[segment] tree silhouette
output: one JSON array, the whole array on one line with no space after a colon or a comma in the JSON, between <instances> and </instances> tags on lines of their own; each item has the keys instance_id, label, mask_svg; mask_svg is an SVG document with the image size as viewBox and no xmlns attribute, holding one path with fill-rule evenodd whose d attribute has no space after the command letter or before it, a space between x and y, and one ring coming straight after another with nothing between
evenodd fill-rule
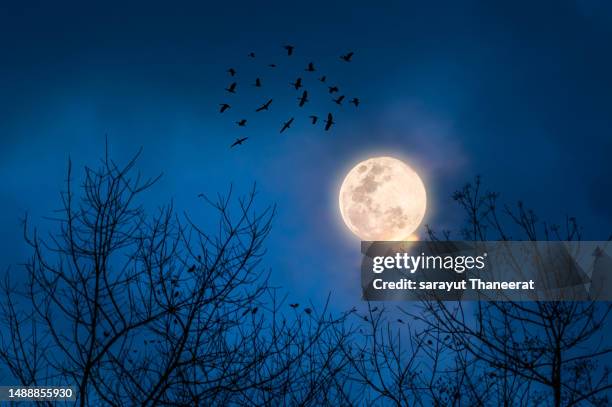
<instances>
[{"instance_id":1,"label":"tree silhouette","mask_svg":"<svg viewBox=\"0 0 612 407\"><path fill-rule=\"evenodd\" d=\"M437 337L441 330L415 328L401 318L391 319L393 314L381 305L373 306L369 303L366 315L355 316L362 321L356 337L344 351L350 363L344 373L347 381L356 383L366 405L426 406L457 405L461 392L469 379L465 365L460 362L464 352L449 351L448 347L440 345L448 340L448 335L444 338Z\"/></svg>"},{"instance_id":2,"label":"tree silhouette","mask_svg":"<svg viewBox=\"0 0 612 407\"><path fill-rule=\"evenodd\" d=\"M499 302L447 303L440 301L423 302L422 313L412 315L442 336L452 337L451 348L464 350L468 356L463 363L476 379L464 394L480 395L484 400L495 400L494 405L530 405L534 402L558 406L569 406L581 404L608 406L611 386L609 379L609 363L601 364L612 351L612 346L602 330L608 320L612 305L604 302ZM515 208L506 205L500 212L497 193L485 192L478 176L474 182L466 185L453 196L467 215L467 225L461 232L465 240L512 240L545 240L581 240L582 234L575 218L567 217L565 227L540 222L534 212L528 209L520 201ZM438 236L429 228L429 237L437 241ZM443 238L448 239L450 235L446 231Z\"/></svg>"},{"instance_id":3,"label":"tree silhouette","mask_svg":"<svg viewBox=\"0 0 612 407\"><path fill-rule=\"evenodd\" d=\"M203 230L187 217L178 216L171 205L160 208L154 216L148 216L138 201L157 179L144 179L134 171L137 155L124 166L118 166L106 155L98 169L86 168L82 185L78 191L74 190L70 163L61 210L54 219L58 232L44 239L34 230L31 234L25 221L24 232L33 254L26 265L27 277L25 290L6 277L3 286L2 318L3 332L0 357L22 385L76 385L79 404L145 405L310 404L326 401L331 404L344 397L341 384L333 378L347 361L338 349L350 333L331 328L342 323L346 315L333 319L324 309L319 312L294 310L286 317L279 311L283 303L268 283L268 275L260 269L264 241L269 233L274 207L256 211L254 206L255 190L244 197L233 199L231 191L227 196L205 201L217 214L218 222L213 234Z\"/></svg>"},{"instance_id":4,"label":"tree silhouette","mask_svg":"<svg viewBox=\"0 0 612 407\"><path fill-rule=\"evenodd\" d=\"M75 190L70 162L60 209L54 218L55 232L44 238L24 220L24 234L33 254L25 266L25 282L12 280L7 272L2 284L3 297L0 301L0 357L9 373L23 386L75 385L78 405L382 405L454 406L467 405L609 405L608 357L612 349L603 331L612 305L599 302L459 302L425 301L410 307L386 308L387 304L368 304L365 312L356 308L333 316L329 309L330 298L321 310L310 304L288 303L280 290L271 286L262 261L275 207L257 208L255 187L245 196L235 198L231 188L226 196L202 200L217 224L204 227L167 204L152 215L141 206L146 192L159 178L143 178L134 170L139 154L120 167L106 154L97 169L85 168L81 186ZM582 238L576 220L568 217L565 228L539 223L535 215L521 204L498 211L498 194L484 192L479 178L453 195L468 217L461 236L466 240L519 239L573 240ZM432 229L427 230L432 241L441 239ZM450 239L452 234L444 230L442 239Z\"/></svg>"}]
</instances>

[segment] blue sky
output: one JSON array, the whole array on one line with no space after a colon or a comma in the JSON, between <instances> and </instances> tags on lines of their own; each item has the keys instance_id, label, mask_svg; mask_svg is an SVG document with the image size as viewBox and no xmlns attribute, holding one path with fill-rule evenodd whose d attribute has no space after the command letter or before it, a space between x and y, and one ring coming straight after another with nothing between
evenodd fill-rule
<instances>
[{"instance_id":1,"label":"blue sky","mask_svg":"<svg viewBox=\"0 0 612 407\"><path fill-rule=\"evenodd\" d=\"M359 300L359 243L342 225L336 205L338 188L343 175L360 159L384 153L408 160L425 178L431 205L426 221L439 228L458 229L461 215L450 199L450 193L478 173L509 202L522 199L545 219L560 222L567 213L582 221L587 239L605 239L612 231L610 164L612 149L612 56L609 51L612 38L612 7L603 1L539 2L391 2L377 8L368 2L265 3L254 2L161 4L154 2L122 4L48 3L3 5L0 21L0 251L1 267L21 263L28 252L21 240L19 218L28 212L33 222L45 229L44 217L57 207L69 155L77 167L94 162L102 155L106 133L114 156L124 160L142 146L141 170L151 175L163 172L165 177L147 194L147 204L153 207L173 200L178 209L206 219L208 213L196 194L224 192L232 182L236 190L245 192L257 181L261 205L277 203L278 212L268 246L267 263L275 280L300 298L320 298L332 290L339 304ZM280 102L266 119L239 130L232 121L251 111L251 105L288 87L287 82L311 60L364 103L357 111L342 107L334 132L326 133L298 118L291 131L279 136L278 127L294 109ZM224 70L234 65L249 83L262 72L258 63L279 62L278 74L264 78L268 93L238 99L228 117L218 115L217 104L227 99L222 88L230 82ZM242 131L251 138L239 151L227 147ZM283 57L282 44L296 44L296 54L291 61ZM337 56L350 49L356 52L353 63L343 65ZM312 109L324 112L329 102L322 97L311 102ZM246 58L249 51L257 52L257 63Z\"/></svg>"}]
</instances>

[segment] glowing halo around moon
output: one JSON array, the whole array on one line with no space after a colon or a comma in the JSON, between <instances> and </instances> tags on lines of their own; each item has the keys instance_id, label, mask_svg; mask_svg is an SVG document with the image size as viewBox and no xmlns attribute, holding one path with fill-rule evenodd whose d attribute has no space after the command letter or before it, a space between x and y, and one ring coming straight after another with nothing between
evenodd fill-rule
<instances>
[{"instance_id":1,"label":"glowing halo around moon","mask_svg":"<svg viewBox=\"0 0 612 407\"><path fill-rule=\"evenodd\" d=\"M403 161L390 157L374 157L361 162L354 167L346 176L341 186L339 194L339 206L342 217L349 229L363 241L398 241L412 239L411 235L415 232L424 218L427 203L425 186L418 174Z\"/></svg>"}]
</instances>

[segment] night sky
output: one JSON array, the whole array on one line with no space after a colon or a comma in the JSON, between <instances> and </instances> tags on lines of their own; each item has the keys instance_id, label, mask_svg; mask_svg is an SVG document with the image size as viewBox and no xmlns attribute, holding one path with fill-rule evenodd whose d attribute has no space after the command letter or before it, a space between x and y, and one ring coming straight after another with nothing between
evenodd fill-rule
<instances>
[{"instance_id":1,"label":"night sky","mask_svg":"<svg viewBox=\"0 0 612 407\"><path fill-rule=\"evenodd\" d=\"M423 176L431 204L425 222L437 228L459 229L463 215L450 199L452 192L477 174L509 204L522 199L544 219L561 223L566 215L575 215L584 227L584 239L606 239L612 231L610 160L612 153L612 4L602 1L507 2L396 2L374 7L361 2L201 2L191 5L143 3L112 6L77 3L61 5L54 2L3 4L0 19L0 266L18 275L28 250L21 238L20 220L25 214L44 231L51 224L43 218L57 209L69 156L77 168L94 164L103 155L106 134L112 155L121 162L143 147L139 170L150 175L164 174L162 180L145 196L151 209L173 200L175 208L207 223L211 212L196 195L226 192L232 183L236 192L245 192L257 181L259 206L278 205L265 263L272 271L272 279L297 297L319 301L332 291L336 306L359 301L359 242L341 222L336 198L342 177L359 160L382 153L405 159ZM249 84L260 74L271 87L261 92L262 101L280 91L293 95L287 83L311 61L363 103L357 110L348 105L339 109L336 127L330 132L309 126L304 112L289 131L279 136L278 129L296 108L280 103L259 123L251 113L260 100L235 97L233 110L221 116L217 104L229 100L223 89L232 81L224 71L231 66L240 70L237 79ZM330 108L326 93L307 107L321 115ZM239 130L233 122L246 111L254 124ZM240 149L229 149L229 143L242 134L251 137ZM281 46L287 43L296 45L296 54L288 61ZM260 67L272 61L279 64L278 78ZM346 65L337 56L354 49L354 60ZM258 56L254 61L246 57L251 50Z\"/></svg>"}]
</instances>

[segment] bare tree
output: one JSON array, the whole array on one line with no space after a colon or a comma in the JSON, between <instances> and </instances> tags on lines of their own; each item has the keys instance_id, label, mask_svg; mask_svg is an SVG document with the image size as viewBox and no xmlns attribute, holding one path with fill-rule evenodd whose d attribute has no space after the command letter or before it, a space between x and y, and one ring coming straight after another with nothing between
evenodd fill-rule
<instances>
[{"instance_id":1,"label":"bare tree","mask_svg":"<svg viewBox=\"0 0 612 407\"><path fill-rule=\"evenodd\" d=\"M365 315L359 315L356 309L333 316L329 309L330 298L320 311L310 304L287 304L282 292L270 286L262 260L275 208L257 206L255 189L245 196L234 198L232 191L213 200L203 197L203 204L214 214L215 226L201 226L186 214L177 214L171 204L161 208L151 217L139 202L158 178L144 179L134 169L138 154L124 166L117 166L106 154L97 169L86 168L81 186L75 191L71 163L55 224L55 232L43 238L24 221L24 234L33 254L25 266L26 282L4 277L0 305L0 359L20 385L76 385L79 404L144 405L426 405L447 406L474 405L608 405L609 390L607 358L612 350L602 331L610 312L610 304L593 302L475 303L423 302L419 311L400 308L401 316L379 305L368 304ZM535 215L521 204L498 211L497 194L483 193L480 178L453 195L467 214L467 226L462 231L464 240L521 239L581 239L576 220L568 217L565 228L539 223ZM430 239L440 239L431 229ZM452 235L445 230L443 240Z\"/></svg>"},{"instance_id":2,"label":"bare tree","mask_svg":"<svg viewBox=\"0 0 612 407\"><path fill-rule=\"evenodd\" d=\"M368 302L367 313L359 316L355 311L355 316L360 322L359 334L355 340L347 344L343 349L350 364L344 373L348 379L358 384L365 405L429 405L439 395L431 393L431 382L437 378L439 373L437 361L441 355L436 348L432 347L433 341L422 333L418 334L400 319L396 321L390 320L391 315L381 304L374 306Z\"/></svg>"},{"instance_id":3,"label":"bare tree","mask_svg":"<svg viewBox=\"0 0 612 407\"><path fill-rule=\"evenodd\" d=\"M268 283L268 275L260 265L275 208L255 209L255 189L245 197L234 199L232 193L204 202L215 212L219 222L211 232L200 227L187 216L177 216L171 204L161 208L151 217L138 202L157 179L144 179L133 171L138 155L121 168L106 155L98 169L87 168L79 191L73 188L72 167L69 163L65 192L61 193L62 208L54 219L58 230L44 239L24 221L24 235L34 254L25 266L28 280L24 284L10 280L8 272L2 285L0 358L21 385L77 385L78 404L147 405L237 405L320 404L349 403L350 397L337 374L347 362L340 349L351 333L334 327L342 325L346 315L333 317L324 309L318 312L311 307L280 310L285 305Z\"/></svg>"},{"instance_id":4,"label":"bare tree","mask_svg":"<svg viewBox=\"0 0 612 407\"><path fill-rule=\"evenodd\" d=\"M607 406L612 385L609 381L609 356L612 351L612 345L602 329L608 321L612 304L601 302L497 302L452 303L430 301L423 303L422 313L410 313L442 337L447 335L452 338L453 349L464 349L469 356L463 361L466 368L470 367L478 379L475 385L465 389L465 394L495 395L493 404L506 405L531 405L535 403L570 406L580 404ZM498 194L484 191L479 177L453 195L467 215L467 226L461 231L465 240L510 240L513 235L515 240L581 240L581 230L575 218L567 217L565 228L540 222L535 214L519 202L515 209L507 205L500 211L498 207ZM438 240L438 235L429 229L430 239ZM447 231L443 233L446 240L451 236Z\"/></svg>"}]
</instances>

